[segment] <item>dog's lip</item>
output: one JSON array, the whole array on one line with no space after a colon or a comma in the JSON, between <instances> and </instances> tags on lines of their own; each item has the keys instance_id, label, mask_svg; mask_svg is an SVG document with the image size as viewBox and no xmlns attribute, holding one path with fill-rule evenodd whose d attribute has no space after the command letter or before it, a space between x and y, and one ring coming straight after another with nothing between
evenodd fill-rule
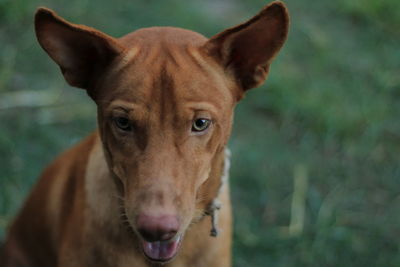
<instances>
[{"instance_id":1,"label":"dog's lip","mask_svg":"<svg viewBox=\"0 0 400 267\"><path fill-rule=\"evenodd\" d=\"M149 260L154 262L165 263L173 259L176 255L179 250L182 240L182 233L169 240L165 241L160 241L150 242L143 239L141 241L142 246L142 250L144 254Z\"/></svg>"}]
</instances>

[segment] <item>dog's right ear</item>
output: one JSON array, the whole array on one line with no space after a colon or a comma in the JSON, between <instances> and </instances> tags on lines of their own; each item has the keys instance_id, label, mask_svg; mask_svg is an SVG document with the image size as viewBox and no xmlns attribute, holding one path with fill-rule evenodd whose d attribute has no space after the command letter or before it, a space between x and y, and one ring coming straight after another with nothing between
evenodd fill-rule
<instances>
[{"instance_id":1,"label":"dog's right ear","mask_svg":"<svg viewBox=\"0 0 400 267\"><path fill-rule=\"evenodd\" d=\"M115 39L95 29L86 26L73 24L64 20L51 10L46 8L39 8L36 13L35 18L35 29L37 38L41 46L60 67L63 74L66 80L70 85L81 88L89 89L95 77L101 73L114 58L122 52L123 48L119 45Z\"/></svg>"}]
</instances>

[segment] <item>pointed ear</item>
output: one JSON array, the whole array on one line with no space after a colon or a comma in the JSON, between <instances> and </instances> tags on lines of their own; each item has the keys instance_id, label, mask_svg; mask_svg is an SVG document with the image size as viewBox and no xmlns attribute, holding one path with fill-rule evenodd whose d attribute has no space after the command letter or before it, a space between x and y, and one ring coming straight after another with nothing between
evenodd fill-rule
<instances>
[{"instance_id":1,"label":"pointed ear","mask_svg":"<svg viewBox=\"0 0 400 267\"><path fill-rule=\"evenodd\" d=\"M67 22L50 9L43 8L39 8L36 13L35 18L35 27L37 39L42 47L59 66L66 80L70 85L81 88L88 89L91 85L96 76L100 74L114 58L122 52L122 48L115 39L99 31L92 28Z\"/></svg>"},{"instance_id":2,"label":"pointed ear","mask_svg":"<svg viewBox=\"0 0 400 267\"><path fill-rule=\"evenodd\" d=\"M289 18L287 10L283 2L275 1L263 8L261 12L246 22L235 27L226 30L214 36L206 43L204 47L207 53L216 59L228 72L232 74L237 81L239 85L244 91L260 85L266 79L271 61L283 45L287 37L289 24Z\"/></svg>"}]
</instances>

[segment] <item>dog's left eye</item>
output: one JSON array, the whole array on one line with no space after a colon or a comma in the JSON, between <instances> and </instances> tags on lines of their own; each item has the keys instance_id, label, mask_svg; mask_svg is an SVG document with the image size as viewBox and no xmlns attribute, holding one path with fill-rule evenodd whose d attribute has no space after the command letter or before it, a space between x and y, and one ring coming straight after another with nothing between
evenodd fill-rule
<instances>
[{"instance_id":1,"label":"dog's left eye","mask_svg":"<svg viewBox=\"0 0 400 267\"><path fill-rule=\"evenodd\" d=\"M125 117L117 117L113 119L116 126L120 129L124 131L130 131L132 130L132 126L129 119Z\"/></svg>"},{"instance_id":2,"label":"dog's left eye","mask_svg":"<svg viewBox=\"0 0 400 267\"><path fill-rule=\"evenodd\" d=\"M200 118L195 120L194 119L192 126L192 131L195 132L200 132L204 131L208 128L211 123L212 122L208 119Z\"/></svg>"}]
</instances>

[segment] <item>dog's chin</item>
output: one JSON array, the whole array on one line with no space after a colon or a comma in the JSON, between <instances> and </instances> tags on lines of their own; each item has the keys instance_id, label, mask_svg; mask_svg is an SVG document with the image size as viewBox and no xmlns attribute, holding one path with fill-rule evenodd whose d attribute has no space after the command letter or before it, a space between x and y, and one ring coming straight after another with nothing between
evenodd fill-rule
<instances>
[{"instance_id":1,"label":"dog's chin","mask_svg":"<svg viewBox=\"0 0 400 267\"><path fill-rule=\"evenodd\" d=\"M182 240L182 234L170 240L165 241L161 241L149 242L141 239L142 250L147 259L153 262L161 263L165 263L172 260L176 255L180 247Z\"/></svg>"}]
</instances>

